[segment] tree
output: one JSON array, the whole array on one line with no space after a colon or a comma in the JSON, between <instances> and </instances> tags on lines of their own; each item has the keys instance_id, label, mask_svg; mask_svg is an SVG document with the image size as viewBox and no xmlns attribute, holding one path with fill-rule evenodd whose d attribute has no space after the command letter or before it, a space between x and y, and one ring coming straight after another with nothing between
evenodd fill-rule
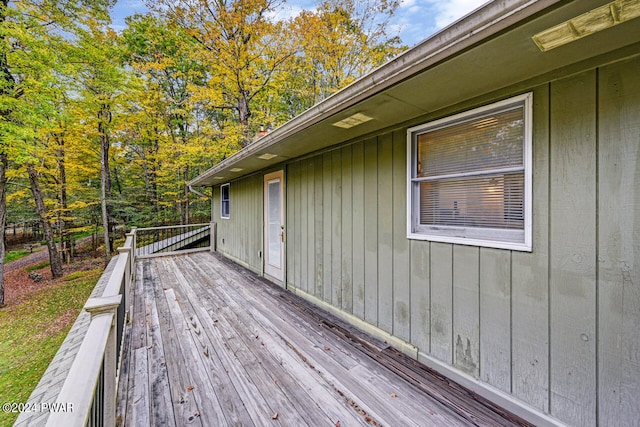
<instances>
[{"instance_id":1,"label":"tree","mask_svg":"<svg viewBox=\"0 0 640 427\"><path fill-rule=\"evenodd\" d=\"M7 157L5 152L0 152L0 307L4 305L4 274L5 244L6 207L6 187L7 181L6 177Z\"/></svg>"},{"instance_id":2,"label":"tree","mask_svg":"<svg viewBox=\"0 0 640 427\"><path fill-rule=\"evenodd\" d=\"M30 164L30 155L27 150L36 137L43 113L47 111L51 104L47 102L47 85L58 70L55 66L59 62L51 60L69 38L80 20L88 15L107 17L106 10L109 1L97 0L88 2L70 0L64 1L32 0L15 3L4 0L0 4L0 158L5 161L0 168L0 183L3 187L0 193L6 194L6 169L12 162ZM0 194L0 228L4 230L6 218L6 199ZM52 261L52 273L56 276L57 268L55 244L48 244ZM0 262L0 279L3 279L4 257ZM0 254L5 253L4 240L0 238ZM3 292L0 292L0 299L4 300ZM37 180L36 174L32 177Z\"/></svg>"},{"instance_id":3,"label":"tree","mask_svg":"<svg viewBox=\"0 0 640 427\"><path fill-rule=\"evenodd\" d=\"M216 122L224 133L227 127L239 127L239 133L229 132L230 136L237 135L241 138L240 143L244 147L251 141L252 131L258 130L256 125L251 126L252 110L252 103L268 86L273 77L284 69L288 60L295 52L295 47L285 32L282 23L274 20L271 16L281 3L277 0L238 0L210 2L206 0L184 1L161 0L158 11L167 15L170 20L183 28L187 34L197 42L198 49L193 52L195 59L207 65L208 71L206 86L200 88L198 96L204 107L215 111Z\"/></svg>"},{"instance_id":4,"label":"tree","mask_svg":"<svg viewBox=\"0 0 640 427\"><path fill-rule=\"evenodd\" d=\"M113 238L114 222L112 200L112 179L110 165L110 158L111 140L113 128L113 112L117 105L118 99L125 90L126 76L118 60L121 56L117 44L117 34L109 28L105 28L105 23L95 20L87 20L84 29L78 31L79 35L76 52L78 66L76 70L79 84L78 90L82 96L82 101L86 112L94 116L86 120L86 125L95 129L88 132L98 144L100 152L101 178L100 195L105 257L105 263L109 260L113 247Z\"/></svg>"},{"instance_id":5,"label":"tree","mask_svg":"<svg viewBox=\"0 0 640 427\"><path fill-rule=\"evenodd\" d=\"M285 107L292 116L302 112L379 66L406 49L401 43L399 37L388 35L389 20L395 12L399 4L398 0L376 0L368 1L346 0L322 0L315 11L302 11L290 25L290 32L296 39L299 49L295 58L295 65L288 68L287 72L278 83L285 88L282 92Z\"/></svg>"},{"instance_id":6,"label":"tree","mask_svg":"<svg viewBox=\"0 0 640 427\"><path fill-rule=\"evenodd\" d=\"M219 160L232 151L223 149L229 146L227 134L223 134L213 125L198 92L207 84L208 68L194 57L193 52L200 48L200 44L187 34L184 29L158 17L137 15L128 20L129 27L122 33L122 42L127 62L139 78L137 90L128 92L132 95L127 112L129 118L123 128L127 138L126 144L136 164L142 171L138 176L144 176L146 192L154 200L155 214L163 206L179 213L179 223L185 224L190 222L190 206L188 182L202 168L210 166L214 160Z\"/></svg>"},{"instance_id":7,"label":"tree","mask_svg":"<svg viewBox=\"0 0 640 427\"><path fill-rule=\"evenodd\" d=\"M41 218L46 242L50 257L50 266L53 278L61 277L63 273L61 259L56 247L54 233L48 215L48 211L45 205L43 194L40 187L38 174L33 164L27 162L26 167L35 201L38 212Z\"/></svg>"}]
</instances>

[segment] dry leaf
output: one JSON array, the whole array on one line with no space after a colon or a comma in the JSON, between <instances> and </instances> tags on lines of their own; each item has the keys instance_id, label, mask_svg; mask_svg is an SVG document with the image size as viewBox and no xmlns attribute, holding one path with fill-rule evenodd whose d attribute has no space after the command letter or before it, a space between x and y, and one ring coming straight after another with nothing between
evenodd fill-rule
<instances>
[{"instance_id":1,"label":"dry leaf","mask_svg":"<svg viewBox=\"0 0 640 427\"><path fill-rule=\"evenodd\" d=\"M273 421L274 420L278 419L278 415L280 415L276 412L272 417Z\"/></svg>"},{"instance_id":2,"label":"dry leaf","mask_svg":"<svg viewBox=\"0 0 640 427\"><path fill-rule=\"evenodd\" d=\"M191 391L195 388L192 386L188 386L187 389L187 391Z\"/></svg>"}]
</instances>

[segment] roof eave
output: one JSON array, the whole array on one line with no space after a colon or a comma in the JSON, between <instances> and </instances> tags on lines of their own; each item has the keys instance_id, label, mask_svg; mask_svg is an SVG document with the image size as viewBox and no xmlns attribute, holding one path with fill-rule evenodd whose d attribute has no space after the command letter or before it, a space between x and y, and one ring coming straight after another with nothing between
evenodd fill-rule
<instances>
[{"instance_id":1,"label":"roof eave","mask_svg":"<svg viewBox=\"0 0 640 427\"><path fill-rule=\"evenodd\" d=\"M563 0L503 0L490 2L419 43L411 49L403 53L292 119L273 131L209 169L187 184L193 186L214 185L211 181L212 177L230 168L238 162L250 156L264 152L270 147L307 128L356 104L361 101L389 88L411 76L449 58L466 49L485 40L511 26L526 19L555 4L567 2ZM247 171L237 177L254 171Z\"/></svg>"}]
</instances>

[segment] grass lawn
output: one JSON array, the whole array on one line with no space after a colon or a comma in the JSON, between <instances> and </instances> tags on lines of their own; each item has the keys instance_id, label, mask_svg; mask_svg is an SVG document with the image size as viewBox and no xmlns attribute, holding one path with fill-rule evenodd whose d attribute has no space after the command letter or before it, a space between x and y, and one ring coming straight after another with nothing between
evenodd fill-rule
<instances>
[{"instance_id":1,"label":"grass lawn","mask_svg":"<svg viewBox=\"0 0 640 427\"><path fill-rule=\"evenodd\" d=\"M25 267L25 271L30 271L28 272L39 270L46 267L50 266L50 262L48 261L44 261L40 263Z\"/></svg>"},{"instance_id":2,"label":"grass lawn","mask_svg":"<svg viewBox=\"0 0 640 427\"><path fill-rule=\"evenodd\" d=\"M16 304L0 309L0 403L25 403L61 344L102 273L102 268L74 272L31 294ZM19 413L0 413L0 427L11 426Z\"/></svg>"},{"instance_id":3,"label":"grass lawn","mask_svg":"<svg viewBox=\"0 0 640 427\"><path fill-rule=\"evenodd\" d=\"M5 263L7 263L15 260L21 258L30 254L30 252L26 251L10 251L6 253L5 258Z\"/></svg>"}]
</instances>

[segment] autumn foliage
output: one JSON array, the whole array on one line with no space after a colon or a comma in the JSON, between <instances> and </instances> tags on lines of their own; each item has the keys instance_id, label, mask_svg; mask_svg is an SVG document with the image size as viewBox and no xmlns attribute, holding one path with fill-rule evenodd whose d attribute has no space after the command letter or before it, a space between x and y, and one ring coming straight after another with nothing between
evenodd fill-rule
<instances>
[{"instance_id":1,"label":"autumn foliage","mask_svg":"<svg viewBox=\"0 0 640 427\"><path fill-rule=\"evenodd\" d=\"M313 9L285 15L286 2L278 0L161 0L149 5L150 13L128 18L126 28L118 32L112 30L108 13L113 0L34 0L15 2L2 1L0 10L0 222L8 224L37 219L47 226L52 269L59 263L53 259L73 247L71 235L78 230L102 227L105 244L105 257L109 256L116 226L146 226L207 220L211 202L190 192L187 183L204 170L251 143L259 130L277 127L404 50L398 38L388 34L388 20L399 5L395 0L323 0ZM0 285L5 246L0 242Z\"/></svg>"}]
</instances>

